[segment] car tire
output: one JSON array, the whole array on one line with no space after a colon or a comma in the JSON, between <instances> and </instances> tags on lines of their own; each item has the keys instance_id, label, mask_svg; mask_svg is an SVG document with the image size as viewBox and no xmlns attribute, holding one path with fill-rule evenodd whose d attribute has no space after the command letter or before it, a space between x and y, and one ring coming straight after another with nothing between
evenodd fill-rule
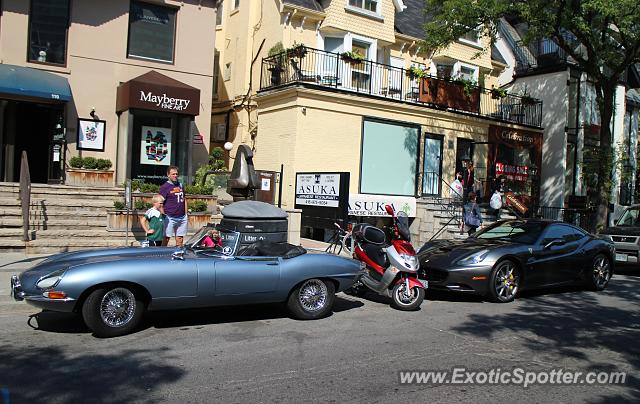
<instances>
[{"instance_id":1,"label":"car tire","mask_svg":"<svg viewBox=\"0 0 640 404\"><path fill-rule=\"evenodd\" d=\"M506 303L514 300L520 288L521 280L521 273L516 263L510 260L502 260L495 265L491 273L489 287L489 293L488 298L492 301L498 303Z\"/></svg>"},{"instance_id":2,"label":"car tire","mask_svg":"<svg viewBox=\"0 0 640 404\"><path fill-rule=\"evenodd\" d=\"M144 302L137 296L133 290L125 286L113 286L94 290L87 298L82 305L82 316L85 323L93 332L95 336L106 338L120 336L132 332L139 323L145 310Z\"/></svg>"},{"instance_id":3,"label":"car tire","mask_svg":"<svg viewBox=\"0 0 640 404\"><path fill-rule=\"evenodd\" d=\"M392 301L392 305L395 309L403 311L412 311L417 309L421 305L424 300L425 294L424 288L419 287L415 287L411 288L412 292L412 296L409 301L405 301L400 297L405 293L401 290L405 288L405 282L401 281L396 284L393 288L391 293Z\"/></svg>"},{"instance_id":4,"label":"car tire","mask_svg":"<svg viewBox=\"0 0 640 404\"><path fill-rule=\"evenodd\" d=\"M587 272L586 277L587 287L591 290L598 291L605 290L612 275L611 264L611 260L604 254L597 254L594 258L590 270Z\"/></svg>"},{"instance_id":5,"label":"car tire","mask_svg":"<svg viewBox=\"0 0 640 404\"><path fill-rule=\"evenodd\" d=\"M291 293L287 302L287 306L293 317L303 320L308 320L317 319L326 316L332 309L335 298L335 288L332 282L315 278L306 280L299 284Z\"/></svg>"}]
</instances>

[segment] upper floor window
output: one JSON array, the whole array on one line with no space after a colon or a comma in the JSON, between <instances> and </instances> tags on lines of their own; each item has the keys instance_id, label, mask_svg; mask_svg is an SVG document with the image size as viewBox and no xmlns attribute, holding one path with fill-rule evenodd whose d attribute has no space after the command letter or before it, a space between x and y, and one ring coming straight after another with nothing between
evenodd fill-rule
<instances>
[{"instance_id":1,"label":"upper floor window","mask_svg":"<svg viewBox=\"0 0 640 404\"><path fill-rule=\"evenodd\" d=\"M232 8L235 10L239 8L240 6L240 0L233 0L234 7Z\"/></svg>"},{"instance_id":2,"label":"upper floor window","mask_svg":"<svg viewBox=\"0 0 640 404\"><path fill-rule=\"evenodd\" d=\"M478 28L468 32L463 36L459 39L464 42L468 42L479 46L480 44L480 29Z\"/></svg>"},{"instance_id":3,"label":"upper floor window","mask_svg":"<svg viewBox=\"0 0 640 404\"><path fill-rule=\"evenodd\" d=\"M222 25L223 19L223 2L219 2L217 7L216 14L216 26L218 26Z\"/></svg>"},{"instance_id":4,"label":"upper floor window","mask_svg":"<svg viewBox=\"0 0 640 404\"><path fill-rule=\"evenodd\" d=\"M366 10L377 14L378 12L378 7L379 1L377 0L349 0L348 2L349 6Z\"/></svg>"},{"instance_id":5,"label":"upper floor window","mask_svg":"<svg viewBox=\"0 0 640 404\"><path fill-rule=\"evenodd\" d=\"M30 14L29 19L29 36L28 61L64 65L66 62L67 31L69 24L69 0L31 0Z\"/></svg>"},{"instance_id":6,"label":"upper floor window","mask_svg":"<svg viewBox=\"0 0 640 404\"><path fill-rule=\"evenodd\" d=\"M132 1L131 4L129 22L129 35L127 56L172 63L174 58L175 33L176 15L177 12L175 8L168 7L136 1Z\"/></svg>"},{"instance_id":7,"label":"upper floor window","mask_svg":"<svg viewBox=\"0 0 640 404\"><path fill-rule=\"evenodd\" d=\"M476 67L461 65L459 70L458 77L459 78L465 80L476 82L478 81L478 68Z\"/></svg>"}]
</instances>

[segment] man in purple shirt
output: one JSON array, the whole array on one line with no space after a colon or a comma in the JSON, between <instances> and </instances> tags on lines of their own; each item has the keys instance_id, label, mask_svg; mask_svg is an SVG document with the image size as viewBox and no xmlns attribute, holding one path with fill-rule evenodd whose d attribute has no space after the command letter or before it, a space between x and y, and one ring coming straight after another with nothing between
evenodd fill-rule
<instances>
[{"instance_id":1,"label":"man in purple shirt","mask_svg":"<svg viewBox=\"0 0 640 404\"><path fill-rule=\"evenodd\" d=\"M164 212L166 216L164 232L164 236L163 246L167 246L172 236L175 236L176 242L176 246L183 246L184 238L187 232L186 197L183 186L178 180L178 167L174 166L169 166L167 170L168 180L160 187L159 194L165 198L164 203Z\"/></svg>"}]
</instances>

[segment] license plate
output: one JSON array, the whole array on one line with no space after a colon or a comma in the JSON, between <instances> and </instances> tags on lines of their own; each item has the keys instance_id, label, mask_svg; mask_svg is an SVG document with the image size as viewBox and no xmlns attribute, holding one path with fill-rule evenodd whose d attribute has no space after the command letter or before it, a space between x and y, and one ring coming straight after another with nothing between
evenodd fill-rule
<instances>
[{"instance_id":1,"label":"license plate","mask_svg":"<svg viewBox=\"0 0 640 404\"><path fill-rule=\"evenodd\" d=\"M616 253L616 261L620 261L627 262L628 260L628 255L626 254L622 254Z\"/></svg>"},{"instance_id":2,"label":"license plate","mask_svg":"<svg viewBox=\"0 0 640 404\"><path fill-rule=\"evenodd\" d=\"M422 284L425 289L429 288L428 287L428 280L424 280L420 279L419 280Z\"/></svg>"}]
</instances>

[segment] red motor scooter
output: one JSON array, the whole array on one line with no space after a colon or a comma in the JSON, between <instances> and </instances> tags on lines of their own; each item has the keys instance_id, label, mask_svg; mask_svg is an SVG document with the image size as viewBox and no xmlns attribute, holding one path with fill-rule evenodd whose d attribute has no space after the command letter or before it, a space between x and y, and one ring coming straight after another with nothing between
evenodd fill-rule
<instances>
[{"instance_id":1,"label":"red motor scooter","mask_svg":"<svg viewBox=\"0 0 640 404\"><path fill-rule=\"evenodd\" d=\"M428 282L419 280L417 274L419 267L419 262L416 256L416 252L410 242L410 237L407 214L401 211L396 214L392 206L386 204L385 208L387 212L393 218L393 224L390 230L390 244L387 244L387 238L384 231L372 225L361 223L353 226L352 237L354 245L353 252L354 258L366 264L367 272L355 283L350 292L355 295L362 296L369 289L384 296L391 297L395 308L402 310L415 310L421 305L425 296L425 290L428 286Z\"/></svg>"}]
</instances>

